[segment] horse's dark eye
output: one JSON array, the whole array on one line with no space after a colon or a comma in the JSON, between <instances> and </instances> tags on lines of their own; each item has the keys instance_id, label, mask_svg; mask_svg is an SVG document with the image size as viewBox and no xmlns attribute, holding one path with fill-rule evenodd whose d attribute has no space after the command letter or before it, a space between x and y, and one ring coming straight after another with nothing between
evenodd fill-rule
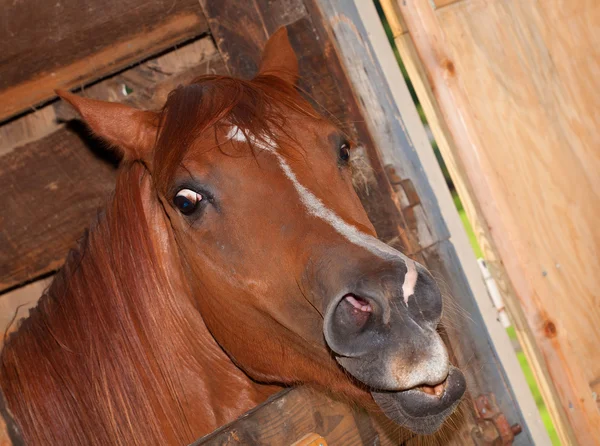
<instances>
[{"instance_id":1,"label":"horse's dark eye","mask_svg":"<svg viewBox=\"0 0 600 446\"><path fill-rule=\"evenodd\" d=\"M189 189L181 189L176 195L173 200L175 205L179 211L186 215L189 215L197 209L198 205L202 199L202 196L194 191Z\"/></svg>"},{"instance_id":2,"label":"horse's dark eye","mask_svg":"<svg viewBox=\"0 0 600 446\"><path fill-rule=\"evenodd\" d=\"M342 143L339 149L339 155L340 159L344 162L347 162L350 158L350 147L348 143L344 142L345 143Z\"/></svg>"}]
</instances>

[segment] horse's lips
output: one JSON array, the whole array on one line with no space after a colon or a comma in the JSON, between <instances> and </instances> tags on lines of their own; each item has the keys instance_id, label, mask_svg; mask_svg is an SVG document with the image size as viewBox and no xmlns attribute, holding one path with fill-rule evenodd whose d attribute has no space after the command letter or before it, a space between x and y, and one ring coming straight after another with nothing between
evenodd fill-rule
<instances>
[{"instance_id":1,"label":"horse's lips","mask_svg":"<svg viewBox=\"0 0 600 446\"><path fill-rule=\"evenodd\" d=\"M455 367L451 367L443 394L439 397L430 395L415 389L397 392L371 392L375 401L388 418L418 434L431 434L438 430L445 420L454 410L459 403L466 389L466 382L463 373Z\"/></svg>"}]
</instances>

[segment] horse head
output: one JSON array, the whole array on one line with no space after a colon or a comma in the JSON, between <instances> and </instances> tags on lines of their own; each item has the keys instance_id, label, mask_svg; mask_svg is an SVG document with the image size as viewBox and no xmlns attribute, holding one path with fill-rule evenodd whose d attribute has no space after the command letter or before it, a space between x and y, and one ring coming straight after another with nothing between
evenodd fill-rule
<instances>
[{"instance_id":1,"label":"horse head","mask_svg":"<svg viewBox=\"0 0 600 446\"><path fill-rule=\"evenodd\" d=\"M436 329L442 314L442 297L428 269L378 240L352 184L352 159L356 144L327 119L322 118L294 88L299 66L284 29L274 34L267 44L257 77L249 81L220 76L205 76L172 92L161 112L141 111L119 104L97 101L62 92L58 93L77 109L96 134L120 149L125 159L144 163L152 178L152 192L157 196L167 220L192 301L216 341L238 367L255 381L284 384L307 383L336 391L367 404L375 402L388 417L418 433L433 433L456 407L466 389L463 374L449 363L448 353Z\"/></svg>"}]
</instances>

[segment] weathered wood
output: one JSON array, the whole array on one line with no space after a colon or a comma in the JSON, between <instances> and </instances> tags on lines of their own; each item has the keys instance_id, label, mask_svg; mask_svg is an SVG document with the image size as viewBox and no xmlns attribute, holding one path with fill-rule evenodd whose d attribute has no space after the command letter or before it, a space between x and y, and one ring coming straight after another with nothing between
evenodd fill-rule
<instances>
[{"instance_id":1,"label":"weathered wood","mask_svg":"<svg viewBox=\"0 0 600 446\"><path fill-rule=\"evenodd\" d=\"M107 158L103 144L89 138L87 130L80 124L73 123L40 140L15 149L0 158L0 189L4 191L0 196L0 206L3 210L0 219L0 292L60 268L69 249L75 246L76 242L113 189L116 163ZM210 39L194 43L136 67L108 81L102 86L90 89L94 97L103 99L116 98L138 107L151 109L160 107L171 89L202 74L224 71L224 67ZM121 85L125 82L135 90L130 96L123 96Z\"/></svg>"},{"instance_id":2,"label":"weathered wood","mask_svg":"<svg viewBox=\"0 0 600 446\"><path fill-rule=\"evenodd\" d=\"M325 438L329 445L337 445L360 446L370 444L379 444L383 445L400 444L414 435L403 429L396 429L390 437L378 433L375 423L365 411L336 400L305 387L300 387L281 392L235 421L198 440L194 445L220 445L224 446L247 445L277 446L295 443L310 433L315 433Z\"/></svg>"},{"instance_id":3,"label":"weathered wood","mask_svg":"<svg viewBox=\"0 0 600 446\"><path fill-rule=\"evenodd\" d=\"M294 443L290 446L327 446L327 442L323 436L314 433L310 433Z\"/></svg>"},{"instance_id":4,"label":"weathered wood","mask_svg":"<svg viewBox=\"0 0 600 446\"><path fill-rule=\"evenodd\" d=\"M560 404L558 394L550 378L546 363L535 341L534 335L527 322L525 315L501 258L498 249L484 218L481 207L475 196L471 182L467 181L468 176L462 161L458 156L458 150L430 84L424 67L418 55L412 39L405 25L392 27L397 47L426 116L429 124L472 227L488 267L501 293L512 323L515 328L519 342L533 370L547 406L554 419L559 421L557 425L559 432L566 423L566 415ZM396 0L382 0L381 4L389 23L403 23Z\"/></svg>"},{"instance_id":5,"label":"weathered wood","mask_svg":"<svg viewBox=\"0 0 600 446\"><path fill-rule=\"evenodd\" d=\"M68 249L74 246L83 229L89 222L94 213L104 202L114 185L114 167L109 163L99 162L93 150L86 150L78 134L74 131L65 129L54 133L45 138L6 155L0 159L0 189L4 191L0 196L0 206L3 210L0 220L0 289L5 289L56 269L61 265Z\"/></svg>"},{"instance_id":6,"label":"weathered wood","mask_svg":"<svg viewBox=\"0 0 600 446\"><path fill-rule=\"evenodd\" d=\"M197 0L154 0L150 1L130 0L87 0L83 2L76 0L64 0L58 3L39 0L14 1L2 0L0 6L2 13L0 20L0 121L54 97L54 88L71 88L84 85L206 32L207 25Z\"/></svg>"},{"instance_id":7,"label":"weathered wood","mask_svg":"<svg viewBox=\"0 0 600 446\"><path fill-rule=\"evenodd\" d=\"M557 419L562 440L569 443L593 444L600 429L600 414L592 388L600 374L596 351L600 337L598 296L600 260L600 233L596 230L600 204L600 156L598 150L600 97L593 83L598 66L598 5L593 2L575 0L571 2L493 2L465 1L434 11L425 0L398 3L445 120L456 144L456 157L462 160L469 181L524 311L530 329L545 360L571 428Z\"/></svg>"}]
</instances>

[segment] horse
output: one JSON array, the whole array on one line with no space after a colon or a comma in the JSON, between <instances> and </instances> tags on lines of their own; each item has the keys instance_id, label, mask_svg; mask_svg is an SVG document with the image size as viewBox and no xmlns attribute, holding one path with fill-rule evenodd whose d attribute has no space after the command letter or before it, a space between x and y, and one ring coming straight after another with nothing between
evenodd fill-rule
<instances>
[{"instance_id":1,"label":"horse","mask_svg":"<svg viewBox=\"0 0 600 446\"><path fill-rule=\"evenodd\" d=\"M172 91L160 111L146 111L57 91L58 95L71 104L94 133L122 156L114 193L28 317L6 341L0 360L0 388L24 439L30 445L187 444L242 415L284 387L302 384L343 397L370 410L381 411L397 424L420 434L434 433L459 404L466 387L464 374L450 364L447 350L436 329L443 311L440 291L428 269L377 239L374 229L352 185L352 157L357 145L329 120L319 115L297 89L298 63L284 27L268 39L257 75L250 81L208 74Z\"/></svg>"}]
</instances>

